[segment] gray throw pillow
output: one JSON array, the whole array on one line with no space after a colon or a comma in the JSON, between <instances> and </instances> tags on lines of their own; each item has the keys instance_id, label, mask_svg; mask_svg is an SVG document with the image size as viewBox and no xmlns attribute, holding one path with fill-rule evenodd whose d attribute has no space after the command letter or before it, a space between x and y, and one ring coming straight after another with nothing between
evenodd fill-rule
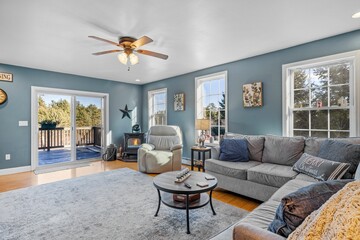
<instances>
[{"instance_id":1,"label":"gray throw pillow","mask_svg":"<svg viewBox=\"0 0 360 240\"><path fill-rule=\"evenodd\" d=\"M325 181L328 180L341 179L350 167L350 164L346 163L342 163L328 160L318 157L313 156L306 153L304 153L298 161L294 164L293 169L294 171L308 175L319 180Z\"/></svg>"},{"instance_id":2,"label":"gray throw pillow","mask_svg":"<svg viewBox=\"0 0 360 240\"><path fill-rule=\"evenodd\" d=\"M332 140L326 140L321 144L320 149L318 156L318 157L326 159L333 161L344 163L349 163L350 167L348 171L350 173L343 176L346 178L353 178L355 172L360 161L360 145L348 143Z\"/></svg>"},{"instance_id":3,"label":"gray throw pillow","mask_svg":"<svg viewBox=\"0 0 360 240\"><path fill-rule=\"evenodd\" d=\"M287 237L303 222L305 218L320 207L334 194L344 187L348 183L353 180L333 180L331 181L321 182L309 185L289 194L282 199L281 202L276 211L276 214L274 219L271 223L268 228L269 231L276 233L282 236Z\"/></svg>"},{"instance_id":4,"label":"gray throw pillow","mask_svg":"<svg viewBox=\"0 0 360 240\"><path fill-rule=\"evenodd\" d=\"M301 156L304 150L305 140L303 137L292 137L270 136L265 136L264 150L263 153L262 162L267 163L271 163L283 165L292 166Z\"/></svg>"}]
</instances>

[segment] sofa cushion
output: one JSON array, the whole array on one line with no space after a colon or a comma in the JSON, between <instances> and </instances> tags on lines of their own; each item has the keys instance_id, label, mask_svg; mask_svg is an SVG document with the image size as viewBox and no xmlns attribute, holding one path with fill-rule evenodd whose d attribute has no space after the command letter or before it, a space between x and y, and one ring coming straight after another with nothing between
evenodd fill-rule
<instances>
[{"instance_id":1,"label":"sofa cushion","mask_svg":"<svg viewBox=\"0 0 360 240\"><path fill-rule=\"evenodd\" d=\"M291 193L294 192L303 187L313 184L315 182L306 181L298 179L294 178L296 179L291 180L285 184L280 188L269 198L280 203L282 198ZM315 178L314 180L316 181ZM300 173L299 175L301 175Z\"/></svg>"},{"instance_id":2,"label":"sofa cushion","mask_svg":"<svg viewBox=\"0 0 360 240\"><path fill-rule=\"evenodd\" d=\"M252 225L263 229L267 229L269 225L273 220L275 215L276 210L278 207L280 202L279 201L270 200L267 201L260 205L246 216L245 218L238 222L241 223L247 223Z\"/></svg>"},{"instance_id":3,"label":"sofa cushion","mask_svg":"<svg viewBox=\"0 0 360 240\"><path fill-rule=\"evenodd\" d=\"M350 167L350 164L346 163L342 163L328 160L318 157L313 156L306 153L304 153L298 161L293 165L293 170L299 173L303 173L310 176L322 181L338 179L341 179Z\"/></svg>"},{"instance_id":4,"label":"sofa cushion","mask_svg":"<svg viewBox=\"0 0 360 240\"><path fill-rule=\"evenodd\" d=\"M345 163L350 163L351 165L348 171L350 174L343 176L346 178L353 178L353 174L354 175L360 160L360 145L331 140L326 140L321 144L320 149L318 156L319 157L330 160Z\"/></svg>"},{"instance_id":5,"label":"sofa cushion","mask_svg":"<svg viewBox=\"0 0 360 240\"><path fill-rule=\"evenodd\" d=\"M312 177L308 175L301 173L299 174L294 178L297 180L301 180L309 182L318 182L319 180Z\"/></svg>"},{"instance_id":6,"label":"sofa cushion","mask_svg":"<svg viewBox=\"0 0 360 240\"><path fill-rule=\"evenodd\" d=\"M220 144L220 151L219 160L225 161L238 162L244 162L249 161L249 156L247 146L247 141L244 139L224 139Z\"/></svg>"},{"instance_id":7,"label":"sofa cushion","mask_svg":"<svg viewBox=\"0 0 360 240\"><path fill-rule=\"evenodd\" d=\"M229 239L238 240L286 240L286 238L271 232L265 229L260 228L247 223L240 223L235 226L233 230L233 235L232 237L224 238L216 238L216 240L225 240L223 239L231 240Z\"/></svg>"},{"instance_id":8,"label":"sofa cushion","mask_svg":"<svg viewBox=\"0 0 360 240\"><path fill-rule=\"evenodd\" d=\"M318 156L320 149L321 143L322 143L326 140L330 140L327 138L322 138L310 137L305 139L305 145L304 152L306 153L314 156ZM356 144L360 144L360 138L358 137L352 137L348 138L341 138L331 139L333 140L340 141L340 142Z\"/></svg>"},{"instance_id":9,"label":"sofa cushion","mask_svg":"<svg viewBox=\"0 0 360 240\"><path fill-rule=\"evenodd\" d=\"M265 139L264 136L258 135L245 135L233 133L229 133L229 132L225 134L224 139L232 139L236 138L241 139L246 139L248 144L247 145L249 153L249 159L251 160L260 161L261 163L263 152L264 147L264 143Z\"/></svg>"},{"instance_id":10,"label":"sofa cushion","mask_svg":"<svg viewBox=\"0 0 360 240\"><path fill-rule=\"evenodd\" d=\"M326 138L322 138L310 137L305 139L305 144L304 153L311 154L309 155L317 156L319 152L321 143L326 140Z\"/></svg>"},{"instance_id":11,"label":"sofa cushion","mask_svg":"<svg viewBox=\"0 0 360 240\"><path fill-rule=\"evenodd\" d=\"M247 170L260 164L262 163L256 161L240 162L229 162L213 159L206 159L205 169L215 173L221 174L227 176L245 180L247 179Z\"/></svg>"},{"instance_id":12,"label":"sofa cushion","mask_svg":"<svg viewBox=\"0 0 360 240\"><path fill-rule=\"evenodd\" d=\"M284 165L291 166L300 158L304 150L305 139L302 137L291 137L269 136L265 136L264 149L263 153L262 162L267 163L272 163Z\"/></svg>"},{"instance_id":13,"label":"sofa cushion","mask_svg":"<svg viewBox=\"0 0 360 240\"><path fill-rule=\"evenodd\" d=\"M346 185L350 180L334 180L332 181L328 181L316 183L310 185L299 189L283 197L279 206L276 211L275 218L269 226L268 230L272 232L276 233L282 236L287 237L293 231L303 222L306 217L316 210L323 204L334 194Z\"/></svg>"},{"instance_id":14,"label":"sofa cushion","mask_svg":"<svg viewBox=\"0 0 360 240\"><path fill-rule=\"evenodd\" d=\"M296 172L292 170L292 167L288 166L268 163L264 163L257 166L248 169L247 174L247 179L250 181L258 183L275 187L280 187L290 180L292 180L297 174Z\"/></svg>"}]
</instances>

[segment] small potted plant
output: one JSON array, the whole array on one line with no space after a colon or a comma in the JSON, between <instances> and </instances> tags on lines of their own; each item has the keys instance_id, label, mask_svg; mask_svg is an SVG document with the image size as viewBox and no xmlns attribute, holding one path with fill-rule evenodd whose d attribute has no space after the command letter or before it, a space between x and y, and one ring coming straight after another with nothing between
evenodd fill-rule
<instances>
[{"instance_id":1,"label":"small potted plant","mask_svg":"<svg viewBox=\"0 0 360 240\"><path fill-rule=\"evenodd\" d=\"M44 120L38 123L40 124L42 129L52 129L56 128L56 127L59 122L53 120L49 120L48 119Z\"/></svg>"}]
</instances>

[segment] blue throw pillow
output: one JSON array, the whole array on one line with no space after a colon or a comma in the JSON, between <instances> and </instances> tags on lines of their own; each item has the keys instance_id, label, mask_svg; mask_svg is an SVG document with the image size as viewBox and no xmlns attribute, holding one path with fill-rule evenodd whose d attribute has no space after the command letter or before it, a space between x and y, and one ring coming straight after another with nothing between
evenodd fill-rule
<instances>
[{"instance_id":1,"label":"blue throw pillow","mask_svg":"<svg viewBox=\"0 0 360 240\"><path fill-rule=\"evenodd\" d=\"M247 141L244 139L223 139L220 144L220 151L219 160L235 162L244 162L249 161L249 157L247 145Z\"/></svg>"},{"instance_id":2,"label":"blue throw pillow","mask_svg":"<svg viewBox=\"0 0 360 240\"><path fill-rule=\"evenodd\" d=\"M298 190L285 196L282 200L276 211L276 214L274 219L269 226L268 230L284 237L288 237L304 220L304 219L314 211L321 207L331 196L337 192L352 180L334 180L330 181L326 181L309 185Z\"/></svg>"}]
</instances>

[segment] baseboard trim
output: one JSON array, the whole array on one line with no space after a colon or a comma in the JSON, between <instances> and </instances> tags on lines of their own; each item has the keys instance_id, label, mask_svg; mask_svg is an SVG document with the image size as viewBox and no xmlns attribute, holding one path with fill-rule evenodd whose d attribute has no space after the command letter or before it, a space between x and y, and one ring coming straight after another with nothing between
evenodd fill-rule
<instances>
[{"instance_id":1,"label":"baseboard trim","mask_svg":"<svg viewBox=\"0 0 360 240\"><path fill-rule=\"evenodd\" d=\"M23 172L27 172L31 171L31 166L21 166L23 167L10 168L4 169L0 169L0 175L5 175L19 173Z\"/></svg>"}]
</instances>

